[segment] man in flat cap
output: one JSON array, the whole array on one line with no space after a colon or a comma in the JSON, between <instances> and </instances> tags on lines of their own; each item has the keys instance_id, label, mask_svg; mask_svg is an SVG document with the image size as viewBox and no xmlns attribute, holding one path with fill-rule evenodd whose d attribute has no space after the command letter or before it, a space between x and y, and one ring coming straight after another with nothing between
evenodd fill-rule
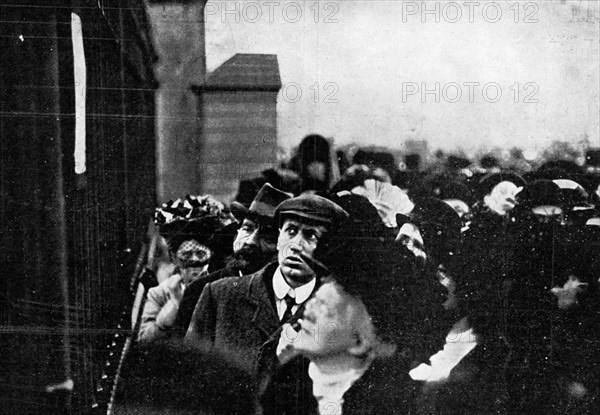
<instances>
[{"instance_id":1,"label":"man in flat cap","mask_svg":"<svg viewBox=\"0 0 600 415\"><path fill-rule=\"evenodd\" d=\"M204 278L194 281L186 290L180 304L174 331L177 336L183 337L186 332L196 305L206 284L224 278L251 274L263 268L267 263L271 262L277 253L276 244L278 234L277 223L275 216L276 207L282 202L293 197L289 194L278 190L269 183L265 183L248 208L239 202L233 202L230 208L239 225L233 244L233 253L228 259L225 267L210 273Z\"/></svg>"},{"instance_id":2,"label":"man in flat cap","mask_svg":"<svg viewBox=\"0 0 600 415\"><path fill-rule=\"evenodd\" d=\"M303 303L310 297L318 283L316 275L311 266L311 260L318 245L323 243L327 233L348 216L341 207L327 199L316 195L302 195L284 201L276 208L275 215L279 224L279 235L277 241L278 261L269 264L252 275L224 279L208 284L204 289L195 310L185 339L187 343L198 346L219 354L242 371L253 374L260 348L280 326L302 310ZM248 388L248 385L230 385L236 387Z\"/></svg>"}]
</instances>

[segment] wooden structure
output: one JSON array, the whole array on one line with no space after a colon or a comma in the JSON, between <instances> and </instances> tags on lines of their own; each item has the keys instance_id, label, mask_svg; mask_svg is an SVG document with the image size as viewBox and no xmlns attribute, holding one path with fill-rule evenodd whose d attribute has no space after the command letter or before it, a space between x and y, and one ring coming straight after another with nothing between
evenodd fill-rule
<instances>
[{"instance_id":1,"label":"wooden structure","mask_svg":"<svg viewBox=\"0 0 600 415\"><path fill-rule=\"evenodd\" d=\"M281 84L277 56L268 54L236 54L209 75L203 85L194 87L199 97L202 148L198 160L202 193L212 194L218 199L228 202L234 198L241 178L259 175L261 171L276 164L277 140L277 97Z\"/></svg>"}]
</instances>

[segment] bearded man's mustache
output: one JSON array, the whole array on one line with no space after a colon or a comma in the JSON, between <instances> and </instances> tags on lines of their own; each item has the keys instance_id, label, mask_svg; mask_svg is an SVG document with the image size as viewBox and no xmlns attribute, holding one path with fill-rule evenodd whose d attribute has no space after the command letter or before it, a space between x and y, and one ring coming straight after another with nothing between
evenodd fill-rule
<instances>
[{"instance_id":1,"label":"bearded man's mustache","mask_svg":"<svg viewBox=\"0 0 600 415\"><path fill-rule=\"evenodd\" d=\"M260 269L274 257L275 253L264 253L259 248L252 246L245 246L231 255L227 262L228 266L246 272L254 272Z\"/></svg>"}]
</instances>

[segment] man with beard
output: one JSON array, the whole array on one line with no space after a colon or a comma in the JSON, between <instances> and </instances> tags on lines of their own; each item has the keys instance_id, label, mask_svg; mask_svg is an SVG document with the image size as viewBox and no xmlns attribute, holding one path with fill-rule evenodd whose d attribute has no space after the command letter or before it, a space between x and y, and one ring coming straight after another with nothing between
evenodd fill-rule
<instances>
[{"instance_id":1,"label":"man with beard","mask_svg":"<svg viewBox=\"0 0 600 415\"><path fill-rule=\"evenodd\" d=\"M225 267L209 274L204 278L194 281L186 290L180 305L178 315L174 327L174 334L180 337L184 336L199 298L206 284L224 278L250 274L259 270L274 258L277 252L276 245L278 231L275 220L275 209L283 201L292 198L289 194L281 191L266 183L262 187L248 208L237 202L232 202L231 209L237 220L241 223L233 244L233 253L229 258Z\"/></svg>"}]
</instances>

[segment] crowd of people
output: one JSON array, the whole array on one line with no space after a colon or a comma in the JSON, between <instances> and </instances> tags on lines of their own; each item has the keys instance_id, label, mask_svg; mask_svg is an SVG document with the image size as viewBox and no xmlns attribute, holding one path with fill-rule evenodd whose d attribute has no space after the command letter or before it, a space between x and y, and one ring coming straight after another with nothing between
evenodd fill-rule
<instances>
[{"instance_id":1,"label":"crowd of people","mask_svg":"<svg viewBox=\"0 0 600 415\"><path fill-rule=\"evenodd\" d=\"M600 172L596 152L590 150L586 167L562 160L551 160L530 171L504 170L492 156L482 160L476 171L465 158L449 157L427 170L401 170L391 154L357 151L351 162L320 135L307 135L288 164L263 172L260 177L242 181L235 201L228 206L210 196L191 196L167 203L156 210L155 224L166 243L172 263L168 275L158 275L147 294L138 334L137 356L122 397L133 402L210 414L498 414L600 414ZM441 375L439 369L441 359L447 363Z\"/></svg>"}]
</instances>

